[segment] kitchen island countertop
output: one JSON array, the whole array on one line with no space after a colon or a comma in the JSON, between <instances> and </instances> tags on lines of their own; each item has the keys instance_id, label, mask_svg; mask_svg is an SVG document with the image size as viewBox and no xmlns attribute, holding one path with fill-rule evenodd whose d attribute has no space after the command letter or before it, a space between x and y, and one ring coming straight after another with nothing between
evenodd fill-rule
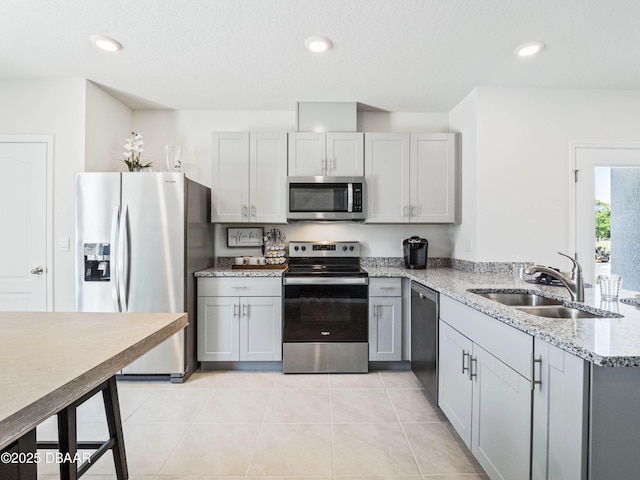
<instances>
[{"instance_id":1,"label":"kitchen island countertop","mask_svg":"<svg viewBox=\"0 0 640 480\"><path fill-rule=\"evenodd\" d=\"M0 312L0 405L0 449L4 447L31 430L40 423L110 378L123 368L186 326L188 322L186 313L85 313Z\"/></svg>"},{"instance_id":2,"label":"kitchen island countertop","mask_svg":"<svg viewBox=\"0 0 640 480\"><path fill-rule=\"evenodd\" d=\"M606 302L601 300L598 288L585 288L585 302L577 306L596 312L603 310L621 314L622 318L553 319L540 317L525 313L468 291L470 289L513 289L534 291L553 298L561 299L571 305L569 293L565 288L517 281L510 275L486 273L473 273L447 268L428 268L424 270L412 270L399 267L378 267L364 266L370 277L393 277L408 278L473 308L517 329L545 341L594 364L606 367L640 367L640 309L620 302ZM214 267L196 273L196 277L282 277L282 271L256 270L236 270ZM621 290L619 298L635 298L637 292Z\"/></svg>"}]
</instances>

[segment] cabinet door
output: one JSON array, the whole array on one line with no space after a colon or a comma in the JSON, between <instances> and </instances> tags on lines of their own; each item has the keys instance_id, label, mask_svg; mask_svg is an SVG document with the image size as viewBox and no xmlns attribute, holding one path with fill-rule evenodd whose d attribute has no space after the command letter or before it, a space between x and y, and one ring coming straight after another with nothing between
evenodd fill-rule
<instances>
[{"instance_id":1,"label":"cabinet door","mask_svg":"<svg viewBox=\"0 0 640 480\"><path fill-rule=\"evenodd\" d=\"M249 213L251 222L264 223L286 223L286 188L287 166L287 133L250 133L250 174L249 178L250 192L250 200Z\"/></svg>"},{"instance_id":2,"label":"cabinet door","mask_svg":"<svg viewBox=\"0 0 640 480\"><path fill-rule=\"evenodd\" d=\"M198 319L197 326L198 330L197 349L197 355L198 361L236 361L240 359L239 344L240 327L239 322L240 307L238 297L198 297Z\"/></svg>"},{"instance_id":3,"label":"cabinet door","mask_svg":"<svg viewBox=\"0 0 640 480\"><path fill-rule=\"evenodd\" d=\"M326 175L327 160L326 157L326 133L304 132L294 132L289 133L288 176L319 176Z\"/></svg>"},{"instance_id":4,"label":"cabinet door","mask_svg":"<svg viewBox=\"0 0 640 480\"><path fill-rule=\"evenodd\" d=\"M410 189L409 177L410 175L409 134L395 133L365 133L365 159L366 199L366 223L409 223Z\"/></svg>"},{"instance_id":5,"label":"cabinet door","mask_svg":"<svg viewBox=\"0 0 640 480\"><path fill-rule=\"evenodd\" d=\"M469 376L470 358L473 346L471 341L444 322L439 321L439 358L438 401L439 406L445 414L466 445L471 449L472 397L472 390L473 384Z\"/></svg>"},{"instance_id":6,"label":"cabinet door","mask_svg":"<svg viewBox=\"0 0 640 480\"><path fill-rule=\"evenodd\" d=\"M326 175L333 176L364 176L364 133L326 133L326 156L327 160Z\"/></svg>"},{"instance_id":7,"label":"cabinet door","mask_svg":"<svg viewBox=\"0 0 640 480\"><path fill-rule=\"evenodd\" d=\"M240 304L241 315L240 324L240 360L257 361L282 360L282 312L282 297L240 297Z\"/></svg>"},{"instance_id":8,"label":"cabinet door","mask_svg":"<svg viewBox=\"0 0 640 480\"><path fill-rule=\"evenodd\" d=\"M411 221L422 223L453 223L456 219L456 139L454 133L448 134L411 134Z\"/></svg>"},{"instance_id":9,"label":"cabinet door","mask_svg":"<svg viewBox=\"0 0 640 480\"><path fill-rule=\"evenodd\" d=\"M532 405L531 382L474 343L470 368L473 381L472 440L471 450L490 478L517 480L529 478L531 458L531 423Z\"/></svg>"},{"instance_id":10,"label":"cabinet door","mask_svg":"<svg viewBox=\"0 0 640 480\"><path fill-rule=\"evenodd\" d=\"M370 297L369 304L369 360L374 361L401 361L402 341L402 297Z\"/></svg>"},{"instance_id":11,"label":"cabinet door","mask_svg":"<svg viewBox=\"0 0 640 480\"><path fill-rule=\"evenodd\" d=\"M588 367L583 360L537 338L533 341L536 361L535 378L541 383L535 385L533 396L533 425L532 480L583 480L587 478L587 443Z\"/></svg>"},{"instance_id":12,"label":"cabinet door","mask_svg":"<svg viewBox=\"0 0 640 480\"><path fill-rule=\"evenodd\" d=\"M249 132L214 132L213 138L212 179L211 186L212 222L249 222Z\"/></svg>"}]
</instances>

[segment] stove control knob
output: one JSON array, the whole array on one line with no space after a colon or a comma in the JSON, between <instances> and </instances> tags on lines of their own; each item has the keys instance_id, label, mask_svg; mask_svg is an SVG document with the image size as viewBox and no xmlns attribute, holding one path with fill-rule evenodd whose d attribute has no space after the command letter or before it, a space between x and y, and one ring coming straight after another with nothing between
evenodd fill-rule
<instances>
[{"instance_id":1,"label":"stove control knob","mask_svg":"<svg viewBox=\"0 0 640 480\"><path fill-rule=\"evenodd\" d=\"M355 249L353 245L349 247L350 252L351 251L355 251L353 250Z\"/></svg>"},{"instance_id":2,"label":"stove control knob","mask_svg":"<svg viewBox=\"0 0 640 480\"><path fill-rule=\"evenodd\" d=\"M347 251L347 246L343 246L342 250L343 248L343 251Z\"/></svg>"},{"instance_id":3,"label":"stove control knob","mask_svg":"<svg viewBox=\"0 0 640 480\"><path fill-rule=\"evenodd\" d=\"M298 251L299 249L298 245L297 247L296 245L294 248L295 251Z\"/></svg>"},{"instance_id":4,"label":"stove control knob","mask_svg":"<svg viewBox=\"0 0 640 480\"><path fill-rule=\"evenodd\" d=\"M303 252L304 251L306 250L306 246L302 246L301 248Z\"/></svg>"}]
</instances>

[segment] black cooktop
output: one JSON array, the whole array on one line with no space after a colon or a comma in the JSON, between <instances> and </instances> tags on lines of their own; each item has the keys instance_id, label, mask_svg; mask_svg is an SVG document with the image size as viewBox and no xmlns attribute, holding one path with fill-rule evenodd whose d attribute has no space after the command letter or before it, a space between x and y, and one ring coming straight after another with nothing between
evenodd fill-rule
<instances>
[{"instance_id":1,"label":"black cooktop","mask_svg":"<svg viewBox=\"0 0 640 480\"><path fill-rule=\"evenodd\" d=\"M368 273L360 267L359 246L357 242L290 242L289 251L289 268L284 272L284 276L322 276L329 277L348 276L367 277Z\"/></svg>"}]
</instances>

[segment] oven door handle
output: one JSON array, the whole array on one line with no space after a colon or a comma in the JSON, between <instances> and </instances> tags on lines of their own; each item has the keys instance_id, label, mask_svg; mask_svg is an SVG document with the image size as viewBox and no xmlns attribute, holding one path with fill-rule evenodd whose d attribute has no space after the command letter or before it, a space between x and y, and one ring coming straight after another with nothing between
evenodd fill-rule
<instances>
[{"instance_id":1,"label":"oven door handle","mask_svg":"<svg viewBox=\"0 0 640 480\"><path fill-rule=\"evenodd\" d=\"M283 285L368 285L368 277L334 277L328 278L306 277L283 277Z\"/></svg>"}]
</instances>

